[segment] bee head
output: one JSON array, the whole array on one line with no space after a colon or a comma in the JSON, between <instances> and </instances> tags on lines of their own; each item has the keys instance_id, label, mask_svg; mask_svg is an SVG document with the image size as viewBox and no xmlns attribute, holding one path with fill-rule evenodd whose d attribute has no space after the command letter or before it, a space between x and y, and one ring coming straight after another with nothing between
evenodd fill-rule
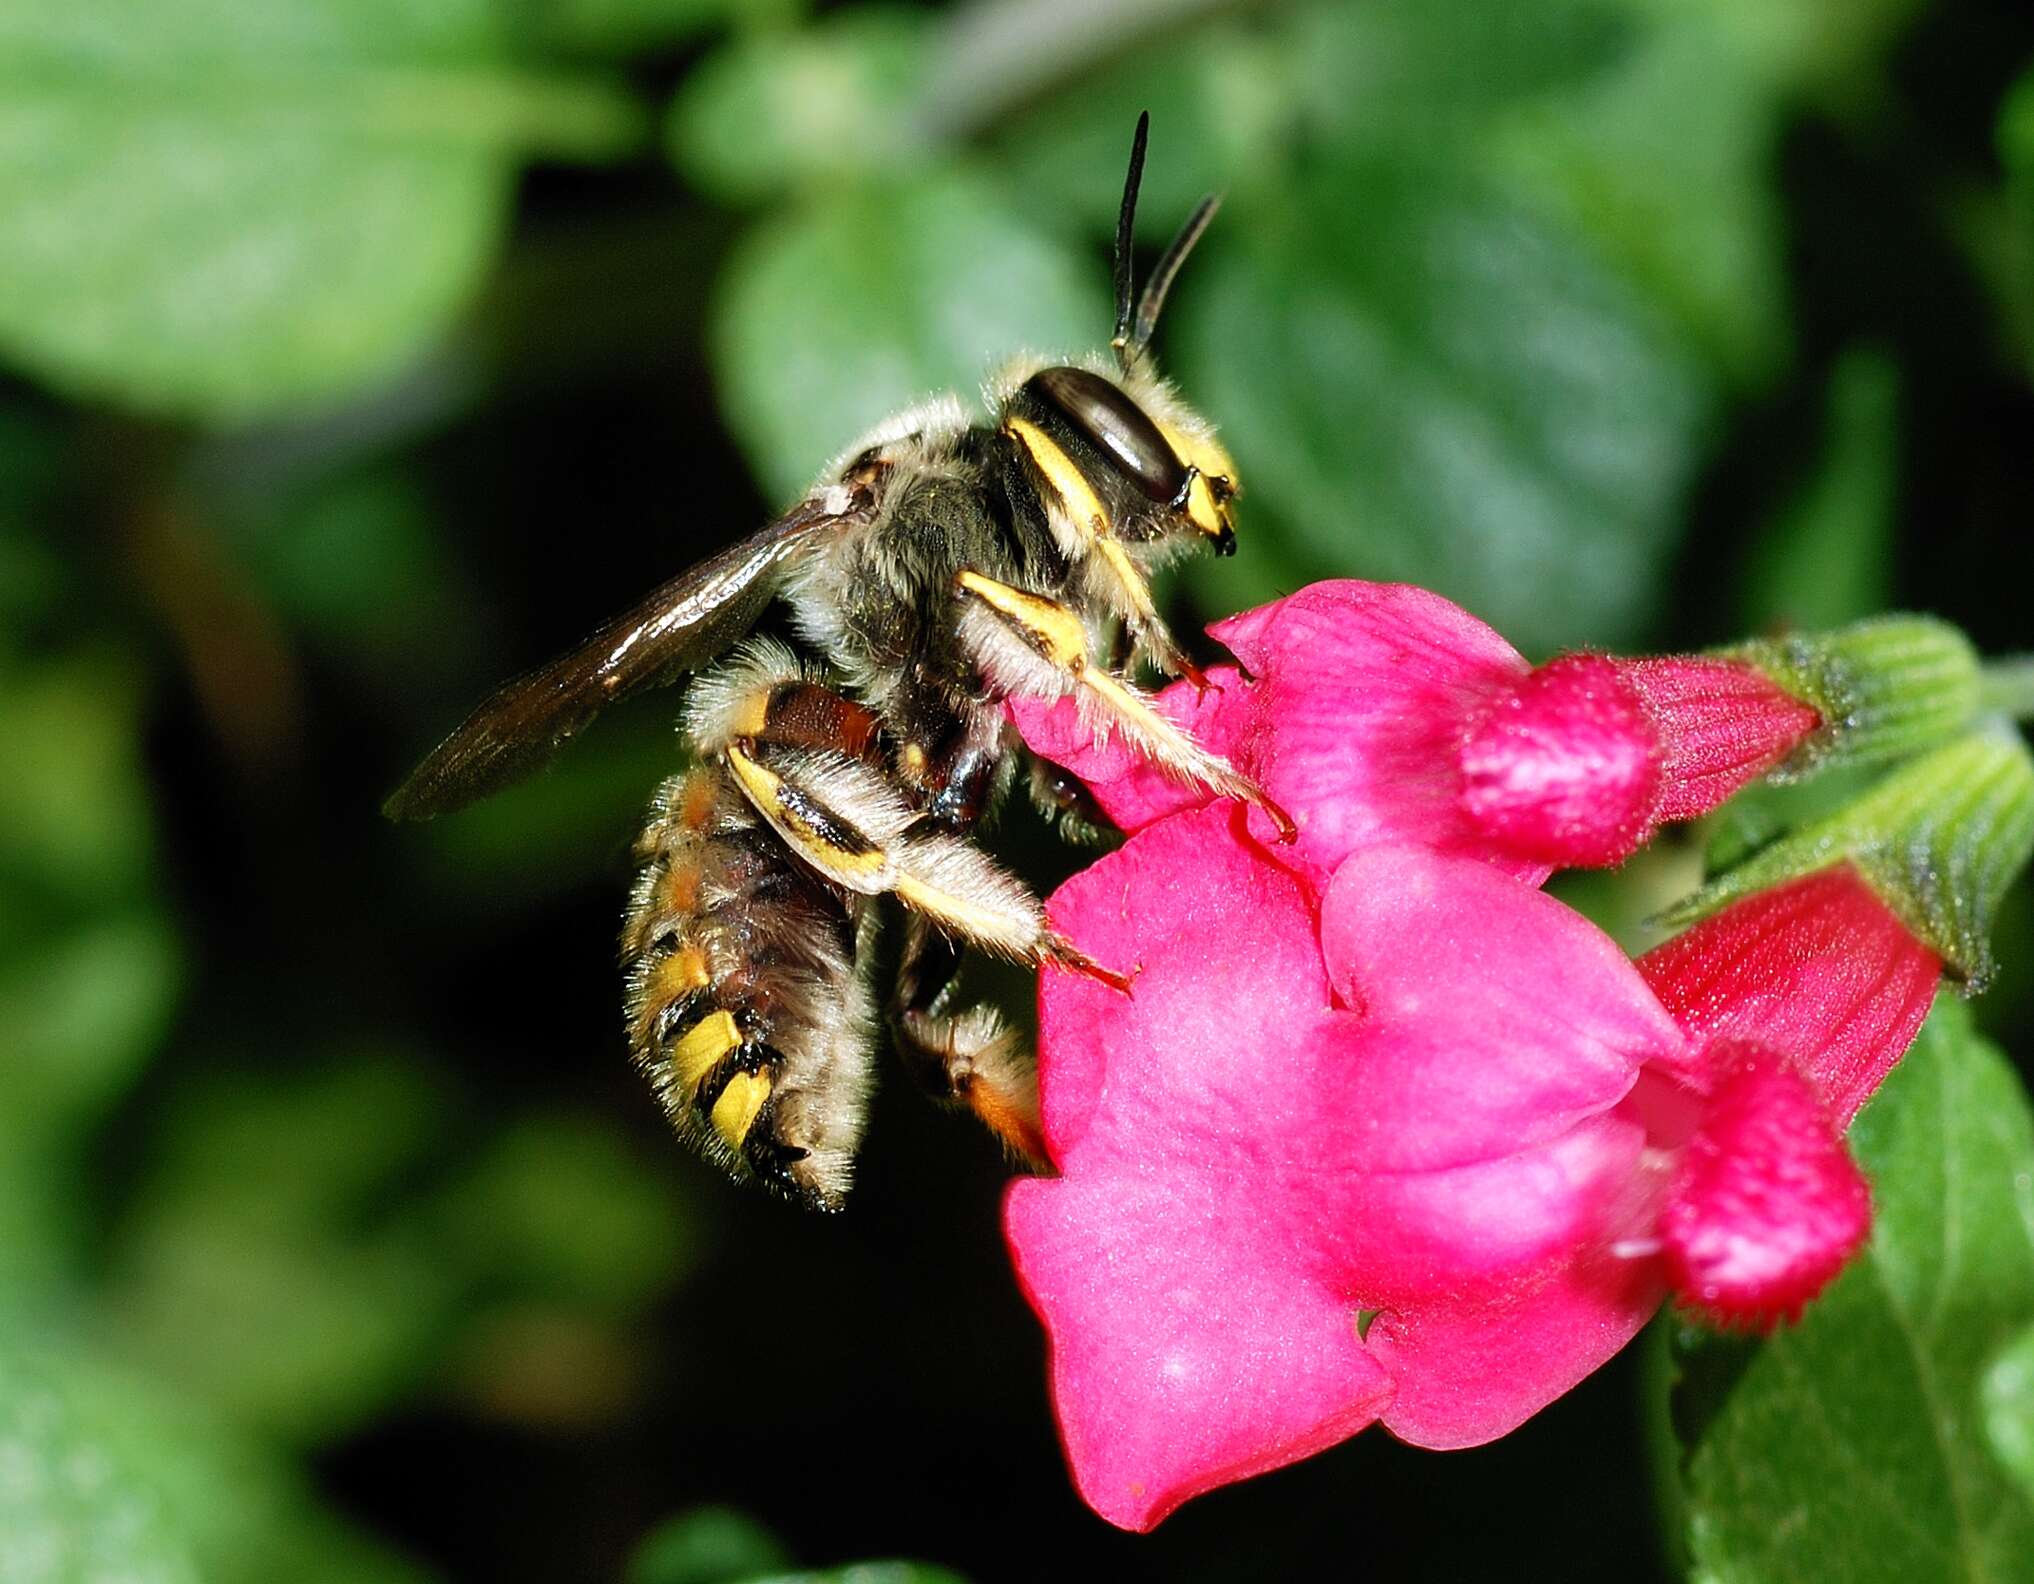
<instances>
[{"instance_id":1,"label":"bee head","mask_svg":"<svg viewBox=\"0 0 2034 1584\"><path fill-rule=\"evenodd\" d=\"M1153 415L1115 381L1085 368L1057 365L1038 371L1025 382L1023 391L1061 417L1152 504L1184 515L1193 527L1213 540L1217 555L1233 554L1236 546L1232 503L1237 492L1233 462L1213 438Z\"/></svg>"}]
</instances>

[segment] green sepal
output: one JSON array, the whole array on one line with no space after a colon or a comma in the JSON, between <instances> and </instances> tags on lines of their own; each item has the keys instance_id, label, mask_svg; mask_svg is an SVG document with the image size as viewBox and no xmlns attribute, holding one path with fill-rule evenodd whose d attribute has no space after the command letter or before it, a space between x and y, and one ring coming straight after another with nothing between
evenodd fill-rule
<instances>
[{"instance_id":1,"label":"green sepal","mask_svg":"<svg viewBox=\"0 0 2034 1584\"><path fill-rule=\"evenodd\" d=\"M1823 722L1774 772L1775 780L1799 779L1837 764L1879 763L1906 757L1949 739L1969 726L1981 709L1981 659L1963 633L1946 622L1920 615L1889 615L1822 632L1746 641L1714 652L1718 657L1750 665L1788 693L1817 709Z\"/></svg>"},{"instance_id":2,"label":"green sepal","mask_svg":"<svg viewBox=\"0 0 2034 1584\"><path fill-rule=\"evenodd\" d=\"M1999 900L2034 852L2034 760L2016 732L2003 727L1972 732L1901 767L1834 813L1777 840L1665 911L1660 922L1679 928L1698 921L1748 896L1848 860L1914 934L1942 957L1946 971L1974 995L1985 987L1994 969L1988 934Z\"/></svg>"}]
</instances>

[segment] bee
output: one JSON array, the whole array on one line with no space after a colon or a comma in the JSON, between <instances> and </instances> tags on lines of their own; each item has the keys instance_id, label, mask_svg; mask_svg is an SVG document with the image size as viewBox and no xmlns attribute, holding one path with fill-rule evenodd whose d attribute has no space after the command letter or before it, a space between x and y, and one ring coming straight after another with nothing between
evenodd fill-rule
<instances>
[{"instance_id":1,"label":"bee","mask_svg":"<svg viewBox=\"0 0 2034 1584\"><path fill-rule=\"evenodd\" d=\"M1237 470L1210 428L1157 376L1150 344L1168 289L1216 210L1212 195L1195 208L1138 294L1132 290L1131 237L1149 116L1138 121L1114 242L1115 329L1108 353L1072 362L1018 361L989 382L986 422L949 394L901 412L846 449L782 517L662 586L567 654L496 691L426 759L384 806L391 819L421 819L454 810L530 773L614 700L695 673L681 715L691 766L658 788L641 835L620 944L629 1046L680 1134L724 1168L816 1208L837 1209L847 1194L871 1085L875 1019L869 972L881 898L902 909L905 932L886 1017L904 1063L939 1098L975 1113L1021 1161L1044 1164L1033 1057L991 1006L955 1004L964 947L1034 966L1052 962L1127 989L1128 981L1054 933L1037 898L972 840L1014 782L1022 750L1002 707L1011 696L1072 700L1097 737L1113 733L1178 779L1262 805L1288 834L1291 825L1246 778L1155 710L1134 669L1205 682L1162 621L1150 591L1153 572L1197 546L1233 554ZM787 607L791 643L750 633L772 601Z\"/></svg>"}]
</instances>

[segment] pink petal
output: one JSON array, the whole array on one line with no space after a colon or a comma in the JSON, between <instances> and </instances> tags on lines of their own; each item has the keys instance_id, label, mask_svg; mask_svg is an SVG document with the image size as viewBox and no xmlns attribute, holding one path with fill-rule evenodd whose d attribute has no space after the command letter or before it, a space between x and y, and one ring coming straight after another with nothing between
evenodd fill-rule
<instances>
[{"instance_id":1,"label":"pink petal","mask_svg":"<svg viewBox=\"0 0 2034 1584\"><path fill-rule=\"evenodd\" d=\"M1251 716L1235 734L1234 759L1299 824L1298 857L1325 880L1358 845L1384 840L1419 841L1441 850L1487 857L1489 845L1460 807L1459 745L1472 720L1498 691L1525 673L1525 663L1492 629L1441 597L1419 588L1344 580L1314 584L1293 596L1216 624L1209 631L1235 653L1256 681L1247 693ZM1544 865L1510 858L1492 858L1535 884L1547 873Z\"/></svg>"},{"instance_id":2,"label":"pink petal","mask_svg":"<svg viewBox=\"0 0 2034 1584\"><path fill-rule=\"evenodd\" d=\"M1763 1327L1795 1315L1833 1279L1870 1233L1870 1193L1811 1084L1777 1055L1756 1047L1738 1046L1718 1055L1719 1072L1707 1112L1681 1156L1660 1222L1669 1279L1682 1297L1719 1320Z\"/></svg>"},{"instance_id":3,"label":"pink petal","mask_svg":"<svg viewBox=\"0 0 2034 1584\"><path fill-rule=\"evenodd\" d=\"M1243 835L1243 808L1225 803L1160 821L1067 882L1047 903L1053 925L1095 960L1136 976L1128 996L1066 970L1047 967L1040 984L1040 1076L1047 1146L1063 1170L1093 1124L1109 1130L1104 1147L1187 1158L1248 1152L1285 1126L1299 1129L1318 1115L1317 1101L1302 1084L1275 1081L1302 1034L1334 1014L1303 884Z\"/></svg>"},{"instance_id":4,"label":"pink petal","mask_svg":"<svg viewBox=\"0 0 2034 1584\"><path fill-rule=\"evenodd\" d=\"M1618 662L1658 724L1665 760L1658 820L1685 820L1715 808L1751 780L1779 763L1822 723L1819 712L1776 686L1761 673L1742 663L1690 656Z\"/></svg>"},{"instance_id":5,"label":"pink petal","mask_svg":"<svg viewBox=\"0 0 2034 1584\"><path fill-rule=\"evenodd\" d=\"M1202 806L1210 800L1206 789L1184 784L1127 746L1118 734L1097 743L1070 696L1049 703L1036 698L1013 697L1005 701L1005 711L1031 751L1071 772L1085 784L1104 814L1125 831L1135 832L1171 813ZM1233 749L1233 735L1247 713L1233 706L1245 687L1234 666L1210 669L1206 693L1184 683L1164 690L1153 702L1159 713L1186 729L1203 748L1226 757Z\"/></svg>"},{"instance_id":6,"label":"pink petal","mask_svg":"<svg viewBox=\"0 0 2034 1584\"><path fill-rule=\"evenodd\" d=\"M1005 1225L1022 1283L1050 1334L1053 1395L1066 1451L1082 1496L1106 1519L1128 1529L1147 1530L1196 1493L1304 1458L1371 1423L1392 1392L1389 1379L1360 1343L1349 1298L1307 1275L1280 1239L1266 1237L1263 1211L1251 1181L1219 1181L1156 1162L1146 1170L1113 1170L1055 1181L1019 1180L1006 1198Z\"/></svg>"},{"instance_id":7,"label":"pink petal","mask_svg":"<svg viewBox=\"0 0 2034 1584\"><path fill-rule=\"evenodd\" d=\"M1355 846L1377 840L1415 841L1483 857L1536 884L1549 870L1540 860L1497 854L1461 806L1460 742L1470 725L1500 690L1526 674L1524 662L1493 631L1441 597L1410 586L1340 581L1315 584L1285 599L1217 624L1209 630L1242 657L1253 680L1246 683L1233 668L1216 668L1206 694L1182 682L1159 694L1158 708L1254 780L1298 823L1300 836L1286 856L1323 884ZM1110 817L1131 831L1206 799L1183 790L1116 740L1097 748L1068 702L1048 707L1013 698L1005 708L1032 750L1080 774ZM1258 813L1251 828L1268 839L1270 824Z\"/></svg>"},{"instance_id":8,"label":"pink petal","mask_svg":"<svg viewBox=\"0 0 2034 1584\"><path fill-rule=\"evenodd\" d=\"M1367 1342L1398 1388L1383 1421L1401 1439L1436 1448L1474 1445L1508 1432L1613 1356L1655 1311L1663 1291L1657 1260L1624 1258L1613 1252L1627 1230L1650 1224L1656 1189L1647 1176L1643 1131L1622 1117L1600 1117L1535 1151L1447 1172L1368 1176L1357 1181L1344 1202L1336 1265L1365 1305L1379 1310Z\"/></svg>"},{"instance_id":9,"label":"pink petal","mask_svg":"<svg viewBox=\"0 0 2034 1584\"><path fill-rule=\"evenodd\" d=\"M1339 1159L1378 1172L1435 1170L1531 1148L1616 1105L1633 1084L1643 1063L1680 1054L1683 1036L1614 942L1572 909L1481 862L1402 845L1359 852L1340 867L1322 903L1321 945L1336 994L1364 1017L1323 1026L1317 1033L1322 1115L1338 1118Z\"/></svg>"},{"instance_id":10,"label":"pink petal","mask_svg":"<svg viewBox=\"0 0 2034 1584\"><path fill-rule=\"evenodd\" d=\"M1941 961L1902 924L1851 865L1840 864L1735 904L1640 958L1637 967L1691 1037L1691 1052L1727 1041L1747 1041L1783 1053L1814 1085L1842 1130L1911 1044L1930 1006L1940 978ZM1692 1068L1680 1075L1695 1088L1707 1088L1708 1075Z\"/></svg>"}]
</instances>

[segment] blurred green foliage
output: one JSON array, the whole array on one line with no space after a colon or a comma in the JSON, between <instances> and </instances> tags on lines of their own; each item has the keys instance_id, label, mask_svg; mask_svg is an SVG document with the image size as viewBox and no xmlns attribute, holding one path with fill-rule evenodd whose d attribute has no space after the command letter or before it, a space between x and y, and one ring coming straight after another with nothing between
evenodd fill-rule
<instances>
[{"instance_id":1,"label":"blurred green foliage","mask_svg":"<svg viewBox=\"0 0 2034 1584\"><path fill-rule=\"evenodd\" d=\"M2034 648L2024 591L2034 584L2034 15L1977 0L1127 0L963 6L704 0L0 0L0 1579L942 1578L929 1564L786 1574L852 1557L932 1556L982 1580L1092 1565L1121 1578L1287 1576L1367 1560L1387 1576L1647 1577L1660 1569L1628 1378L1610 1371L1501 1446L1435 1463L1376 1439L1193 1507L1136 1546L1101 1532L1065 1489L1044 1404L1035 1331L999 1257L995 1162L901 1091L881 1097L855 1210L823 1225L734 1193L678 1151L622 1056L610 944L634 819L673 759L668 699L617 711L545 777L421 832L381 828L379 795L474 696L761 518L867 424L941 387L968 392L1013 352L1086 350L1109 328L1108 246L1135 112L1154 115L1138 247L1147 263L1204 190L1226 206L1170 301L1161 357L1240 459L1242 554L1190 567L1166 598L1181 627L1327 575L1419 579L1466 603L1526 648L1706 644L1903 605L1940 610L1994 648ZM1718 1577L1793 1576L1759 1558L1794 1490L1829 1524L1868 1537L1873 1513L1813 1505L1862 1458L1904 1482L1879 1515L1978 1490L2004 1533L2024 1529L2028 1296L2001 1185L2023 1118L1996 1057L1948 1022L1867 1118L1890 1228L1871 1264L1718 1405L1692 1465L1698 1558ZM2024 1060L2034 1019L2034 912L2023 888L2002 910L1984 1027ZM1697 877L1690 840L1567 892L1627 937ZM1805 1371L1883 1355L1886 1391L1849 1437L1797 1435ZM1712 851L1746 853L1827 801L1821 785L1747 798L1718 823ZM1956 1375L1956 1416L1906 1391L1899 1347ZM1945 1204L1967 1209L1959 1266L1922 1269ZM1904 1271L1947 1307L1902 1331L1893 1288ZM1955 1141L1990 1150L1987 1182L1936 1175Z\"/></svg>"}]
</instances>

